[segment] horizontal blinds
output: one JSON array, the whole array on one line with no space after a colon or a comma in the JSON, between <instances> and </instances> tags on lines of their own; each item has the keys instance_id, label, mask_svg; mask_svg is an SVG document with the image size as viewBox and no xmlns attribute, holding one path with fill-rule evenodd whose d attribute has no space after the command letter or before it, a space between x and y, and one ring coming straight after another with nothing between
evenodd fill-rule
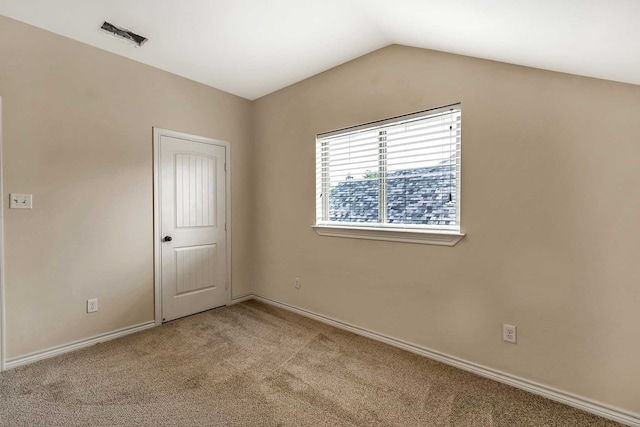
<instances>
[{"instance_id":1,"label":"horizontal blinds","mask_svg":"<svg viewBox=\"0 0 640 427\"><path fill-rule=\"evenodd\" d=\"M323 133L317 135L318 138L323 138L330 137L334 135L341 135L349 133L356 133L362 131L366 132L374 129L378 129L388 125L395 125L400 123L409 122L413 120L419 120L425 117L430 117L434 118L440 115L450 114L451 110L460 110L460 104L453 104L451 105L422 111L392 118L377 121L332 131Z\"/></svg>"},{"instance_id":2,"label":"horizontal blinds","mask_svg":"<svg viewBox=\"0 0 640 427\"><path fill-rule=\"evenodd\" d=\"M318 135L316 148L317 222L374 223L448 228L458 226L459 207L458 201L461 125L461 110L459 104L439 109L422 112Z\"/></svg>"}]
</instances>

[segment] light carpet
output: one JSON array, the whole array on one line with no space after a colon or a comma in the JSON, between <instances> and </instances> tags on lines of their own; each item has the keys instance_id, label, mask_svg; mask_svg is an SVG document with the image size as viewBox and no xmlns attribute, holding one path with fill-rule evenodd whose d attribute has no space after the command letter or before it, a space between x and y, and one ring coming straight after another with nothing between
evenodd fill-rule
<instances>
[{"instance_id":1,"label":"light carpet","mask_svg":"<svg viewBox=\"0 0 640 427\"><path fill-rule=\"evenodd\" d=\"M256 301L249 301L175 321L143 332L12 370L0 374L0 426L370 426L509 426L620 426L615 423L528 393Z\"/></svg>"}]
</instances>

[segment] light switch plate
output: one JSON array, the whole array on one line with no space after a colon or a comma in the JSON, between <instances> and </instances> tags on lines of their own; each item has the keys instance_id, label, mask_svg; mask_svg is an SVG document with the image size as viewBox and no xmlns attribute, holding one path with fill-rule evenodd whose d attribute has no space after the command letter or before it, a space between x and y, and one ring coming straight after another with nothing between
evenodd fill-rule
<instances>
[{"instance_id":1,"label":"light switch plate","mask_svg":"<svg viewBox=\"0 0 640 427\"><path fill-rule=\"evenodd\" d=\"M10 209L32 209L32 194L10 193Z\"/></svg>"}]
</instances>

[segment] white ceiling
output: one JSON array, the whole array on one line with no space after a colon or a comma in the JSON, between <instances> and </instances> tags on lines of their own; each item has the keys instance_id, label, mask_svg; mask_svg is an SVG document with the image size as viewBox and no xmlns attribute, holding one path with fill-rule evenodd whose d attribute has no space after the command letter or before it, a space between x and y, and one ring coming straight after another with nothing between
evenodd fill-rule
<instances>
[{"instance_id":1,"label":"white ceiling","mask_svg":"<svg viewBox=\"0 0 640 427\"><path fill-rule=\"evenodd\" d=\"M0 0L0 14L16 19L249 99L255 99L369 52L393 43L444 51L546 69L636 84L640 84L640 0L268 0ZM104 20L147 37L151 40L141 48L135 48L97 30Z\"/></svg>"}]
</instances>

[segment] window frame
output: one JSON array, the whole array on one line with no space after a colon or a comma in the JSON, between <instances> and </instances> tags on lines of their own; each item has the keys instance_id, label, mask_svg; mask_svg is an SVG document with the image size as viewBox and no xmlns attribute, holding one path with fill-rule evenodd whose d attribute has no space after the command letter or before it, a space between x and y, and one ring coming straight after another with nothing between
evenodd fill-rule
<instances>
[{"instance_id":1,"label":"window frame","mask_svg":"<svg viewBox=\"0 0 640 427\"><path fill-rule=\"evenodd\" d=\"M462 119L456 133L456 146L454 151L460 153L456 159L455 168L456 200L456 225L434 225L387 223L387 208L386 185L387 157L386 130L380 128L386 125L400 124L407 121L450 113L455 109L462 115L462 103L455 103L441 107L433 108L327 132L316 134L316 220L312 228L321 236L339 237L439 245L454 246L465 236L460 227L461 176L461 135ZM378 141L378 223L329 221L320 218L329 218L330 181L321 179L329 170L328 151L321 148L330 142L325 139L332 136L367 130L375 130L378 127Z\"/></svg>"}]
</instances>

